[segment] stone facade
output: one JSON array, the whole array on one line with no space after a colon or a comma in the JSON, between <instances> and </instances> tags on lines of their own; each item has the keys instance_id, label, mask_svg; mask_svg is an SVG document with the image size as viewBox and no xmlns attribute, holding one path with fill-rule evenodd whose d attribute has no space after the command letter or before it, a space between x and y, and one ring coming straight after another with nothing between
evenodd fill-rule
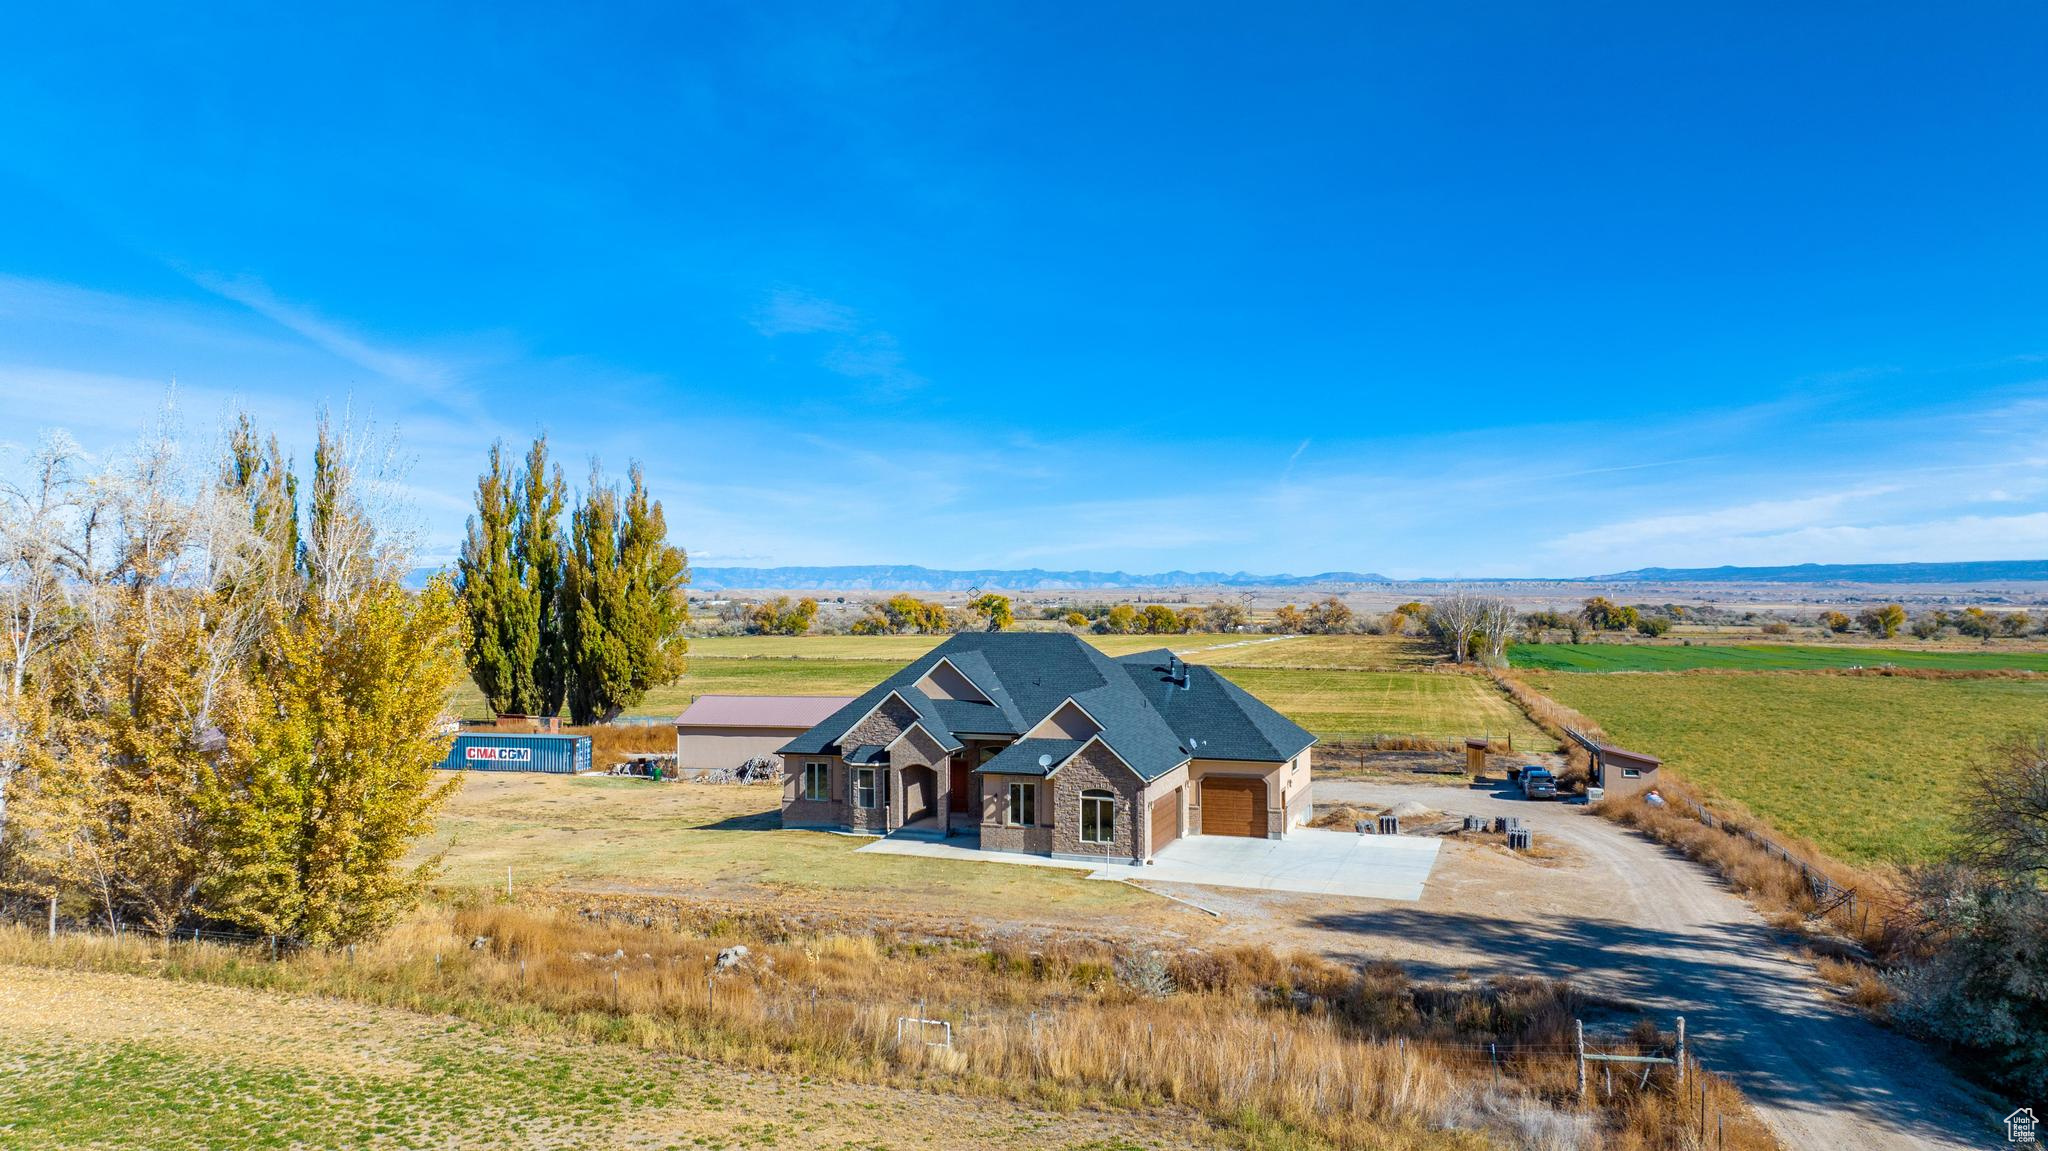
<instances>
[{"instance_id":1,"label":"stone facade","mask_svg":"<svg viewBox=\"0 0 2048 1151\"><path fill-rule=\"evenodd\" d=\"M917 720L916 712L893 695L887 698L868 715L838 739L838 745L847 752L860 745L889 746Z\"/></svg>"},{"instance_id":2,"label":"stone facade","mask_svg":"<svg viewBox=\"0 0 2048 1151\"><path fill-rule=\"evenodd\" d=\"M850 729L838 744L843 751L870 744L888 749L888 764L863 768L848 763L840 756L784 756L783 796L783 824L787 827L829 827L884 835L905 823L905 769L924 769L915 778L915 785L927 790L935 813L944 813L948 804L949 754L917 721L916 711L892 696ZM803 765L823 761L830 764L831 800L817 801L802 799ZM876 805L864 807L854 806L854 772L871 769L875 774Z\"/></svg>"},{"instance_id":3,"label":"stone facade","mask_svg":"<svg viewBox=\"0 0 2048 1151\"><path fill-rule=\"evenodd\" d=\"M972 798L962 812L952 812L953 760L970 767L984 762L1009 740L968 740L962 750L950 753L919 723L916 711L900 699L889 697L838 739L834 754L784 757L783 826L832 828L877 834L895 833L911 814L935 814L933 830L979 832L980 846L989 850L1132 861L1151 857L1153 801L1177 793L1172 810L1180 836L1202 834L1201 783L1209 775L1256 779L1265 783L1266 836L1280 839L1311 815L1310 754L1306 748L1287 763L1197 759L1146 784L1102 742L1091 742L1048 777L965 775ZM867 744L887 750L887 765L874 765L877 803L862 808L853 805L853 773L858 769L841 756ZM1110 845L1081 841L1083 792L1106 790L1115 802ZM1009 785L1014 782L1037 785L1035 826L1019 827L1008 823ZM820 801L802 798L803 767L816 761L829 764L830 798ZM1068 704L1039 724L1067 735L1082 735L1079 725L1091 726L1079 709Z\"/></svg>"},{"instance_id":4,"label":"stone facade","mask_svg":"<svg viewBox=\"0 0 2048 1151\"><path fill-rule=\"evenodd\" d=\"M1049 780L1053 791L1052 816L1053 820L1052 853L1097 858L1107 853L1111 859L1128 860L1138 857L1134 836L1145 784L1102 743L1093 743L1055 770ZM1097 789L1109 791L1115 799L1112 844L1085 843L1080 840L1082 792Z\"/></svg>"},{"instance_id":5,"label":"stone facade","mask_svg":"<svg viewBox=\"0 0 2048 1151\"><path fill-rule=\"evenodd\" d=\"M1036 776L987 775L982 777L984 801L980 829L980 846L984 849L1049 855L1053 849L1053 829L1049 822L1053 817L1050 796L1051 785ZM1030 826L1011 825L1008 821L1008 797L1012 783L1033 786L1039 789L1034 804L1037 824Z\"/></svg>"}]
</instances>

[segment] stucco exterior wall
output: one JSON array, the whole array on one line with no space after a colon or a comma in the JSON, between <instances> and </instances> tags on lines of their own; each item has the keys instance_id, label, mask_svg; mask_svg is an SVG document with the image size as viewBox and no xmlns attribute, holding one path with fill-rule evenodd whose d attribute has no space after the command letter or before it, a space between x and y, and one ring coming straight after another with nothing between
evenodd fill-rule
<instances>
[{"instance_id":1,"label":"stucco exterior wall","mask_svg":"<svg viewBox=\"0 0 2048 1151\"><path fill-rule=\"evenodd\" d=\"M1637 794L1655 786L1658 769L1638 762L1617 760L1603 763L1599 784L1603 789L1603 799L1623 798ZM1625 769L1635 769L1640 773L1632 778L1624 774Z\"/></svg>"},{"instance_id":2,"label":"stucco exterior wall","mask_svg":"<svg viewBox=\"0 0 2048 1151\"><path fill-rule=\"evenodd\" d=\"M1268 838L1282 838L1290 828L1307 821L1311 806L1309 750L1305 750L1292 759L1280 764L1256 761L1195 759L1189 766L1189 777L1195 784L1189 807L1189 834L1201 834L1199 781L1211 776L1262 778L1266 785L1267 831Z\"/></svg>"},{"instance_id":3,"label":"stucco exterior wall","mask_svg":"<svg viewBox=\"0 0 2048 1151\"><path fill-rule=\"evenodd\" d=\"M686 769L732 769L757 756L774 757L780 748L808 729L800 728L722 727L690 727L677 729L677 754L679 767Z\"/></svg>"},{"instance_id":4,"label":"stucco exterior wall","mask_svg":"<svg viewBox=\"0 0 2048 1151\"><path fill-rule=\"evenodd\" d=\"M1096 857L1105 855L1105 844L1081 842L1081 798L1084 791L1094 789L1108 790L1114 798L1113 842L1106 847L1111 859L1129 860L1138 857L1134 851L1137 814L1145 788L1143 782L1102 744L1094 743L1056 769L1050 778L1053 794L1053 854Z\"/></svg>"}]
</instances>

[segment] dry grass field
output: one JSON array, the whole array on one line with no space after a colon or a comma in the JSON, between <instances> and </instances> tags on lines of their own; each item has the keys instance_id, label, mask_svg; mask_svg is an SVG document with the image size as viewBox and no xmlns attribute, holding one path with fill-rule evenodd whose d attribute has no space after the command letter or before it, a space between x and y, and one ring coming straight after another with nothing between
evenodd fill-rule
<instances>
[{"instance_id":1,"label":"dry grass field","mask_svg":"<svg viewBox=\"0 0 2048 1151\"><path fill-rule=\"evenodd\" d=\"M2048 730L2048 680L2037 678L1936 678L1772 672L1600 674L1530 671L1523 678L1554 699L1595 719L1617 742L1655 752L1695 784L1739 802L1773 824L1856 863L1909 863L1931 859L1945 846L1958 785L1996 743L2015 734Z\"/></svg>"},{"instance_id":2,"label":"dry grass field","mask_svg":"<svg viewBox=\"0 0 2048 1151\"><path fill-rule=\"evenodd\" d=\"M1068 1149L1114 1151L1211 1145L1209 1126L1180 1108L1157 1108L1154 1113L1038 1109L998 1098L961 1099L897 1086L775 1075L612 1043L526 1036L453 1018L298 994L281 994L127 974L0 965L0 1148L35 1150L120 1148L138 1151L257 1151L268 1148L321 1147L375 1150L629 1148L645 1151L719 1151L741 1147Z\"/></svg>"},{"instance_id":3,"label":"dry grass field","mask_svg":"<svg viewBox=\"0 0 2048 1151\"><path fill-rule=\"evenodd\" d=\"M916 910L935 916L1084 923L1106 912L1144 920L1167 911L1163 901L1124 885L1086 880L1070 869L996 865L856 852L866 838L779 829L779 787L654 782L632 779L469 772L421 853L446 849L444 882L454 887L501 888L509 865L516 889L537 886L686 893L729 900L841 908L901 907L905 892L917 892Z\"/></svg>"},{"instance_id":4,"label":"dry grass field","mask_svg":"<svg viewBox=\"0 0 2048 1151\"><path fill-rule=\"evenodd\" d=\"M1223 1143L1249 1151L1474 1151L1491 1146L1583 1148L1670 1146L1709 1109L1732 1117L1733 1151L1764 1148L1735 1093L1711 1076L1603 1086L1598 1109L1579 1108L1565 1042L1583 1001L1567 986L1538 978L1419 988L1392 966L1356 966L1251 947L1120 954L1099 941L1032 945L871 932L815 932L765 918L748 924L681 911L649 920L631 908L469 902L425 906L382 939L347 953L303 950L274 962L218 945L70 936L50 943L23 927L0 928L0 1068L0 1146L163 1149L316 1146L392 1148L479 1147L797 1148L1034 1147L1116 1151ZM905 1011L954 1024L943 1048L900 1036ZM1662 1047L1670 1041L1641 1020L1628 1043ZM747 956L727 965L720 954L742 942Z\"/></svg>"}]
</instances>

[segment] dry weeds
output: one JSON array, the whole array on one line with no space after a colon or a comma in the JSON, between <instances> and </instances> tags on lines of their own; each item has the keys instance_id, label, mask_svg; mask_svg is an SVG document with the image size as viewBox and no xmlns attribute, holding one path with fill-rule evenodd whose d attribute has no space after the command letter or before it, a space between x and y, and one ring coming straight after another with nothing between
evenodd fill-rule
<instances>
[{"instance_id":1,"label":"dry weeds","mask_svg":"<svg viewBox=\"0 0 2048 1151\"><path fill-rule=\"evenodd\" d=\"M1121 984L1114 951L1083 946L989 947L965 941L776 931L768 922L681 930L560 909L481 904L425 911L378 944L350 954L304 953L273 965L207 946L41 940L19 928L0 933L0 961L135 971L344 998L455 1016L521 1033L632 1046L773 1073L858 1082L931 1085L1043 1106L1190 1107L1262 1146L1417 1147L1446 1146L1445 1125L1480 1119L1495 1138L1519 1144L1533 1115L1545 1130L1586 1127L1598 1136L1571 1146L1675 1146L1678 1112L1658 1101L1678 1090L1666 1074L1619 1092L1589 1119L1576 1119L1568 1033L1583 1006L1567 986L1543 980L1500 980L1480 988L1416 988L1392 965L1355 969L1316 958L1245 948L1166 956L1173 995ZM954 1027L950 1049L898 1037L901 1016L944 1020ZM1474 1104L1496 1075L1501 1106ZM719 953L741 942L746 958L721 968Z\"/></svg>"}]
</instances>

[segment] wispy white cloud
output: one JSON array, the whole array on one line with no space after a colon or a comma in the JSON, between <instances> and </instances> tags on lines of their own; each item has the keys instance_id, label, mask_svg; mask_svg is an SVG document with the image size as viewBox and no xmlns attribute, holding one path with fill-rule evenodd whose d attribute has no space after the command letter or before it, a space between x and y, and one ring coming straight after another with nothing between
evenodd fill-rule
<instances>
[{"instance_id":1,"label":"wispy white cloud","mask_svg":"<svg viewBox=\"0 0 2048 1151\"><path fill-rule=\"evenodd\" d=\"M894 334L869 324L855 308L784 285L771 291L762 307L750 321L755 329L767 337L821 335L835 337L818 360L819 366L836 374L873 385L882 394L895 394L923 387L929 381L909 368Z\"/></svg>"},{"instance_id":2,"label":"wispy white cloud","mask_svg":"<svg viewBox=\"0 0 2048 1151\"><path fill-rule=\"evenodd\" d=\"M806 293L793 287L780 287L770 292L766 301L752 321L753 326L764 336L818 333L842 333L855 331L858 325L856 312L844 305Z\"/></svg>"},{"instance_id":3,"label":"wispy white cloud","mask_svg":"<svg viewBox=\"0 0 2048 1151\"><path fill-rule=\"evenodd\" d=\"M195 284L223 298L242 305L336 357L391 382L423 390L443 400L467 407L476 406L476 395L464 386L466 376L474 365L376 342L307 306L288 302L278 297L262 280L251 276L222 276L198 271L190 275Z\"/></svg>"}]
</instances>

